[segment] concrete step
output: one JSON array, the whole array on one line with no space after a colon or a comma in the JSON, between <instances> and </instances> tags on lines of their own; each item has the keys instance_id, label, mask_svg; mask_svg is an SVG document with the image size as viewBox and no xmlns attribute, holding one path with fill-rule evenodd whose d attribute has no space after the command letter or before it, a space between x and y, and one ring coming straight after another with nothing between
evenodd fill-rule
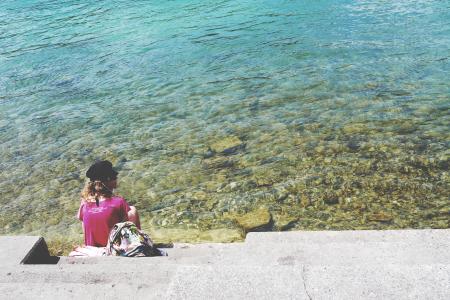
<instances>
[{"instance_id":1,"label":"concrete step","mask_svg":"<svg viewBox=\"0 0 450 300\"><path fill-rule=\"evenodd\" d=\"M104 257L96 258L76 258L62 257L59 264L132 264L143 265L166 264L183 264L187 265L200 264L245 265L290 265L301 264L320 265L324 264L331 265L353 265L364 264L368 262L377 263L416 264L442 263L450 262L450 244L419 244L412 245L408 242L398 242L394 243L384 242L360 242L356 243L348 242L334 242L319 244L313 243L300 242L286 244L282 243L278 244L267 243L259 245L255 243L251 245L241 244L222 244L205 246L201 245L186 245L167 250L169 257L137 258Z\"/></svg>"},{"instance_id":2,"label":"concrete step","mask_svg":"<svg viewBox=\"0 0 450 300\"><path fill-rule=\"evenodd\" d=\"M398 266L394 265L365 265L357 267L315 266L299 265L294 268L285 266L241 268L230 266L210 266L206 268L180 268L174 280L177 284L170 289L169 295L176 299L291 299L448 299L449 285L449 266L443 265ZM233 289L238 286L238 293Z\"/></svg>"},{"instance_id":3,"label":"concrete step","mask_svg":"<svg viewBox=\"0 0 450 300\"><path fill-rule=\"evenodd\" d=\"M129 285L131 283L105 284L95 283L91 284L79 283L62 283L54 282L52 283L27 283L25 288L24 283L0 283L0 289L1 299L8 300L14 300L19 299L23 300L48 299L133 299L164 299L167 292L167 288L149 288L148 284Z\"/></svg>"},{"instance_id":4,"label":"concrete step","mask_svg":"<svg viewBox=\"0 0 450 300\"><path fill-rule=\"evenodd\" d=\"M274 244L301 243L305 243L309 244L314 243L318 244L337 243L354 243L377 242L383 242L394 243L401 242L405 243L407 242L414 245L418 243L422 244L426 243L431 244L437 243L450 245L450 229L423 229L421 230L369 230L329 231L300 231L278 232L251 232L246 235L245 243L248 245L257 244L257 245L269 243Z\"/></svg>"},{"instance_id":5,"label":"concrete step","mask_svg":"<svg viewBox=\"0 0 450 300\"><path fill-rule=\"evenodd\" d=\"M369 261L375 263L402 263L400 264L432 263L436 262L441 263L450 261L450 244L437 246L426 244L418 244L414 245L399 242L395 243L368 242L362 243L330 243L324 244L315 244L299 243L271 245L270 243L261 245L244 248L238 257L240 259L234 263L250 263L254 262L262 265L285 264L293 264L297 263L306 264L348 265L363 264ZM224 264L231 256L223 256Z\"/></svg>"},{"instance_id":6,"label":"concrete step","mask_svg":"<svg viewBox=\"0 0 450 300\"><path fill-rule=\"evenodd\" d=\"M103 267L74 265L56 266L39 266L35 265L21 266L19 270L0 275L0 293L3 299L36 299L97 298L123 299L129 297L141 296L149 299L314 299L448 299L450 276L449 265L438 264L409 266L393 264L380 265L367 264L358 266L330 266L326 265L316 266L304 265L292 266L229 266L213 265L191 266L156 266L152 269L135 266L120 270L115 266Z\"/></svg>"},{"instance_id":7,"label":"concrete step","mask_svg":"<svg viewBox=\"0 0 450 300\"><path fill-rule=\"evenodd\" d=\"M105 265L85 265L77 264L73 265L67 264L65 265L23 265L3 268L0 272L0 283L13 283L17 282L38 283L59 283L110 284L116 284L123 281L133 283L137 280L141 282L146 280L151 281L154 285L161 284L165 285L168 279L173 276L177 268L175 265L165 265L143 266L136 264L119 265L115 264Z\"/></svg>"},{"instance_id":8,"label":"concrete step","mask_svg":"<svg viewBox=\"0 0 450 300\"><path fill-rule=\"evenodd\" d=\"M245 243L225 244L175 244L174 248L168 249L169 257L131 258L110 257L79 259L62 257L56 265L19 264L23 257L37 257L46 251L46 246L40 238L18 237L0 237L0 242L9 246L0 252L1 265L0 274L0 299L37 299L96 298L121 299L135 296L150 299L240 299L244 298L255 299L347 299L351 298L364 299L446 299L450 292L450 245L447 230L402 233L395 231L381 232L341 232L277 233L258 233L259 240L251 234ZM371 234L372 240L365 237Z\"/></svg>"},{"instance_id":9,"label":"concrete step","mask_svg":"<svg viewBox=\"0 0 450 300\"><path fill-rule=\"evenodd\" d=\"M422 264L433 263L441 263L450 261L450 230L438 230L410 231L389 231L383 232L373 231L357 232L353 231L341 232L320 232L250 233L245 243L236 243L175 244L173 248L166 249L169 257L140 258L119 258L113 257L91 258L75 258L61 257L58 264L105 264L126 265L183 264L187 265L200 264L247 265L289 265L302 264L319 265L323 264L332 265L340 265L363 264L369 261L376 263ZM44 241L36 237L0 237L0 241L5 246L0 253L3 257L4 264L17 264L25 257L29 258L38 254L44 256L49 255ZM30 256L28 252L37 252ZM9 257L6 253L13 253ZM370 235L373 239L366 238Z\"/></svg>"},{"instance_id":10,"label":"concrete step","mask_svg":"<svg viewBox=\"0 0 450 300\"><path fill-rule=\"evenodd\" d=\"M82 298L93 299L98 297L116 299L122 299L135 298L140 296L146 299L238 299L273 299L273 297L284 299L290 298L303 299L308 299L302 281L301 270L283 267L277 269L265 267L224 267L216 266L216 268L191 266L184 266L176 268L170 268L171 274L170 278L163 276L157 279L156 284L154 276L160 275L160 270L137 271L133 269L123 274L111 273L110 275L106 272L102 275L85 272L86 276L80 271L71 276L70 273L52 272L41 270L35 273L25 272L25 277L16 279L27 279L26 288L16 281L0 282L0 294L6 295L5 299L33 299L37 298L50 299ZM59 279L55 273L61 273ZM153 277L147 277L153 273Z\"/></svg>"},{"instance_id":11,"label":"concrete step","mask_svg":"<svg viewBox=\"0 0 450 300\"><path fill-rule=\"evenodd\" d=\"M181 244L174 244L173 248L163 248L169 255L165 257L141 257L135 258L113 257L60 257L58 264L130 264L135 264L139 265L146 264L150 265L157 264L195 264L210 263L225 255L236 255L236 253L240 253L245 246L245 243L218 243L190 244L183 243Z\"/></svg>"}]
</instances>

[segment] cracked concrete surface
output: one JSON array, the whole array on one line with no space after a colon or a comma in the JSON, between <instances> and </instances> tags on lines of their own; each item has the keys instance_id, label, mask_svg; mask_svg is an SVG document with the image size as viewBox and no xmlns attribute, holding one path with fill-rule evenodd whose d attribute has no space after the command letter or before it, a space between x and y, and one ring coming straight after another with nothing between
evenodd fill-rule
<instances>
[{"instance_id":1,"label":"cracked concrete surface","mask_svg":"<svg viewBox=\"0 0 450 300\"><path fill-rule=\"evenodd\" d=\"M305 266L302 266L302 277L304 288L305 291L307 295L309 300L312 300L312 298L309 292L308 291L308 290L305 277Z\"/></svg>"}]
</instances>

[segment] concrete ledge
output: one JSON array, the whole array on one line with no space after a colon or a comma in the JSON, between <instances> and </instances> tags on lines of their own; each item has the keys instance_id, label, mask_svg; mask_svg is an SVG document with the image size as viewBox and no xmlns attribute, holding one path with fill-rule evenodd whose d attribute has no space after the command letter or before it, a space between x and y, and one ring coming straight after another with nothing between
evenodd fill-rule
<instances>
[{"instance_id":1,"label":"concrete ledge","mask_svg":"<svg viewBox=\"0 0 450 300\"><path fill-rule=\"evenodd\" d=\"M359 230L337 231L300 231L278 232L251 232L246 235L245 243L250 244L272 243L270 244L302 243L306 242L309 243L324 244L332 242L334 243L347 242L355 243L358 242L380 242L395 243L400 242L404 243L417 244L430 243L437 242L450 244L450 229L427 229L415 230L411 229L409 230Z\"/></svg>"},{"instance_id":2,"label":"concrete ledge","mask_svg":"<svg viewBox=\"0 0 450 300\"><path fill-rule=\"evenodd\" d=\"M173 248L168 249L169 257L129 258L112 257L80 258L61 257L55 265L43 265L53 262L43 238L37 237L0 237L0 242L5 245L0 251L0 294L2 299L17 299L96 298L121 299L132 296L150 299L330 299L447 299L450 292L450 229L438 230L341 231L337 232L322 231L308 232L268 232L250 233L244 243L175 244Z\"/></svg>"}]
</instances>

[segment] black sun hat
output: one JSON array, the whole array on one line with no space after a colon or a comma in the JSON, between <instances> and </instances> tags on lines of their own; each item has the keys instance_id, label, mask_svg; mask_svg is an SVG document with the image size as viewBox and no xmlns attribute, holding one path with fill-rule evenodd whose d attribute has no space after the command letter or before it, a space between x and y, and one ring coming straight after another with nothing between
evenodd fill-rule
<instances>
[{"instance_id":1,"label":"black sun hat","mask_svg":"<svg viewBox=\"0 0 450 300\"><path fill-rule=\"evenodd\" d=\"M88 170L87 169L86 176L92 181L99 180L104 181L108 181L117 178L117 176L118 172L113 169L112 164L111 162L107 160L102 160L104 161L98 161L91 165Z\"/></svg>"}]
</instances>

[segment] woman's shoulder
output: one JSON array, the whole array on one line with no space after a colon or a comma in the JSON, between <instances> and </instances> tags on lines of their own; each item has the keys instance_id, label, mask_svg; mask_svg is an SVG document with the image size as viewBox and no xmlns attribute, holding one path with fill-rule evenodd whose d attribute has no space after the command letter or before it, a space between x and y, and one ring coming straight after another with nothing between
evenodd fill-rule
<instances>
[{"instance_id":1,"label":"woman's shoulder","mask_svg":"<svg viewBox=\"0 0 450 300\"><path fill-rule=\"evenodd\" d=\"M85 204L89 201L87 199L81 198L80 199L80 207L81 207L85 205L87 205Z\"/></svg>"},{"instance_id":2,"label":"woman's shoulder","mask_svg":"<svg viewBox=\"0 0 450 300\"><path fill-rule=\"evenodd\" d=\"M130 209L130 207L127 201L123 197L115 195L111 198L114 206L120 207L120 209L122 209L126 212L128 212Z\"/></svg>"},{"instance_id":3,"label":"woman's shoulder","mask_svg":"<svg viewBox=\"0 0 450 300\"><path fill-rule=\"evenodd\" d=\"M112 200L116 202L127 202L125 198L119 195L115 195L111 197L111 201Z\"/></svg>"}]
</instances>

